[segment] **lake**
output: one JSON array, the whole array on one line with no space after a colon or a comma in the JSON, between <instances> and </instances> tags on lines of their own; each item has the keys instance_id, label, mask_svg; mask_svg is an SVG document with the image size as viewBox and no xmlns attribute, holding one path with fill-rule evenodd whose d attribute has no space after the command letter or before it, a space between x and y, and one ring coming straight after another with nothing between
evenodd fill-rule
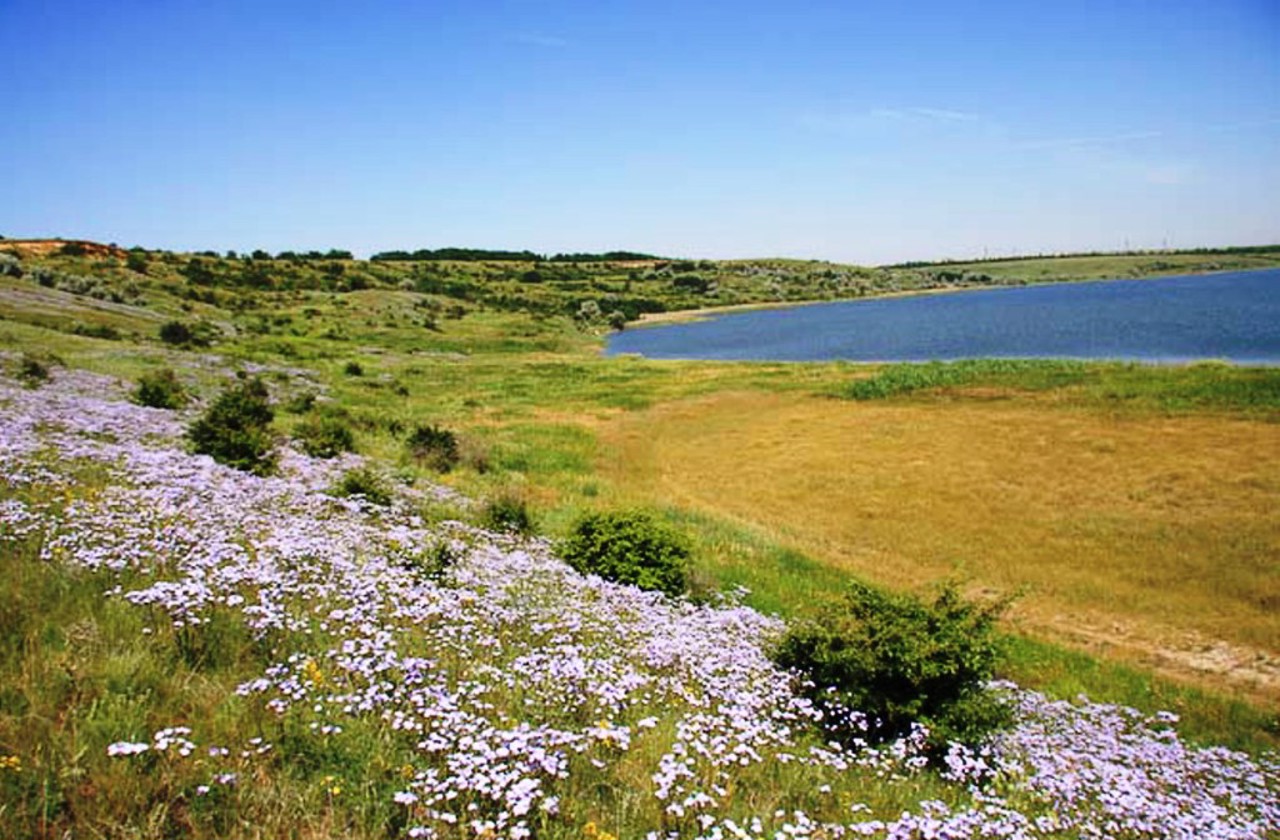
<instances>
[{"instance_id":1,"label":"lake","mask_svg":"<svg viewBox=\"0 0 1280 840\"><path fill-rule=\"evenodd\" d=\"M1109 359L1172 363L1211 358L1246 364L1280 365L1280 269L1143 279L1066 283L824 303L789 308L733 312L697 322L628 330L612 335L605 351L611 355L628 353L663 359L812 361L841 359L859 361L921 361L987 357Z\"/></svg>"}]
</instances>

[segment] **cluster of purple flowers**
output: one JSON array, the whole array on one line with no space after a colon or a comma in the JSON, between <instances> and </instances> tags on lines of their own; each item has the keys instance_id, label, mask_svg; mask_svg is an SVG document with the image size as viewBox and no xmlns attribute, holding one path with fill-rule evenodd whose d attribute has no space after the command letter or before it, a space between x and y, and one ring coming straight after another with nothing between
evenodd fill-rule
<instances>
[{"instance_id":1,"label":"cluster of purple flowers","mask_svg":"<svg viewBox=\"0 0 1280 840\"><path fill-rule=\"evenodd\" d=\"M558 560L546 543L490 533L456 522L430 525L416 513L423 499L449 493L399 487L392 507L379 509L326 492L359 457L319 461L292 451L283 454L279 476L257 478L182 450L183 417L126 403L121 386L103 377L62 370L35 392L0 379L0 541L39 534L46 558L120 576L111 593L190 633L215 617L240 623L269 644L288 637L291 652L238 691L319 738L338 738L355 721L379 725L413 757L393 802L409 811L409 836L531 837L538 819L561 812L564 783L575 773L603 773L644 746L658 759L650 771L651 791L665 817L650 838L917 837L1087 837L1262 838L1280 824L1280 765L1224 750L1193 749L1181 742L1166 721L1109 706L1059 703L1009 685L1002 689L1018 708L1018 726L978 751L952 750L947 775L962 790L963 807L930 801L891 819L875 820L857 806L839 823L794 811L742 817L733 793L739 775L775 762L804 764L829 789L847 772L871 770L888 780L923 773L922 732L882 749L850 750L815 742L810 725L818 712L797 693L794 676L778 670L767 654L784 625L734 602L702 606L580 575ZM196 751L199 733L173 726L141 742L122 741L109 748L113 756L165 750L180 759ZM86 462L113 476L102 492L41 504L26 488L73 487ZM236 752L217 745L202 747L216 785L235 781L216 760L250 759L273 748L258 742ZM443 545L457 561L443 570L425 561Z\"/></svg>"}]
</instances>

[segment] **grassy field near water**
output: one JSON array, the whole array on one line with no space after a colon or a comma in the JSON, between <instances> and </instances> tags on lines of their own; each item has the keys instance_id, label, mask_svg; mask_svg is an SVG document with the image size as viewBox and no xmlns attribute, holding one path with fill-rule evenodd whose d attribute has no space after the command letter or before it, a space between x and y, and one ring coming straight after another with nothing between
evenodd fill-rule
<instances>
[{"instance_id":1,"label":"grassy field near water","mask_svg":"<svg viewBox=\"0 0 1280 840\"><path fill-rule=\"evenodd\" d=\"M331 486L346 462L298 463L288 499L300 511L287 540L236 531L243 550L266 557L310 529L338 527L329 543L369 538L368 562L383 593L415 592L435 612L418 627L404 621L399 600L375 620L406 650L441 650L442 690L499 729L538 709L538 722L572 734L570 782L536 776L557 803L530 824L535 837L641 836L654 827L696 837L698 821L669 813L649 795L677 738L676 701L638 695L610 712L608 680L592 683L580 708L556 693L554 671L523 694L504 679L522 649L548 667L566 651L548 630L502 618L532 608L580 646L592 668L624 669L628 627L662 634L686 619L543 571L555 585L507 588L524 570L504 542L467 530L457 549L471 551L462 585L438 586L377 541L414 523L481 522L485 500L509 495L527 503L540 533L557 539L585 512L642 504L694 538L694 584L703 598L747 586L746 604L791 620L833 600L850 577L917 592L948 576L981 594L1022 593L1005 630L1013 637L1004 675L1049 694L1177 711L1181 736L1196 744L1228 744L1261 755L1280 745L1278 669L1280 372L1212 364L1172 367L1046 362L903 366L670 362L599 356L602 321L576 316L587 296L616 303L647 288L670 309L716 302L680 273L743 279L741 298L768 301L823 297L842 283L893 275L793 262L703 265L556 269L530 283L505 266L259 261L149 252L128 268L123 257L24 256L20 275L0 278L0 347L10 374L25 354L52 371L51 396L88 371L116 379L83 388L123 400L139 375L170 367L197 398L186 418L240 370L264 376L277 402L273 431L281 443L315 416L337 417L404 507L363 517L332 508L313 522L308 493ZM182 570L163 564L123 573L50 564L39 539L6 533L0 748L0 816L28 837L84 831L103 836L405 837L411 825L432 825L446 837L496 837L494 826L450 828L402 793L426 798L449 753L426 758L402 732L343 710L357 691L380 696L344 649L369 642L356 620L317 618L307 634L257 638L245 628L235 577L201 630L169 624L166 601L137 608L102 591L143 589ZM869 766L839 774L828 764L752 765L718 795L716 771L697 762L695 792L732 805L702 811L729 837L726 818L762 838L805 816L835 826L860 802L885 821L934 799L960 812L975 805L966 790L930 772ZM33 449L58 482L5 477L0 504L66 519L151 484L113 474L119 462L60 463L54 453L166 440L168 415L144 415L160 430L143 436L141 414L116 426L88 426L79 441ZM463 454L447 474L412 457L405 436L420 423L453 430ZM267 492L253 517L287 509L265 485L227 481L225 507ZM133 764L105 753L109 744L144 741L172 726L187 726ZM283 714L235 689L264 676L292 700ZM720 691L710 674L658 669L649 674L684 691ZM208 343L164 343L157 329L168 321L208 326ZM309 585L341 599L344 561L337 553ZM413 707L408 674L397 671L386 714ZM209 535L235 530L175 512L173 522ZM468 633L493 634L483 654L457 647ZM700 662L727 643L715 635L697 636ZM300 589L284 602L307 617L313 595ZM118 540L128 516L107 523L95 539ZM1008 799L1027 814L1048 814L1041 799ZM41 410L40 387L7 401ZM752 652L772 630L733 639ZM476 499L471 506L429 488L444 487ZM57 424L33 422L33 435L50 435ZM802 821L799 836L832 836ZM190 468L173 453L174 482ZM496 800L472 799L492 817ZM188 736L201 751L178 756Z\"/></svg>"}]
</instances>

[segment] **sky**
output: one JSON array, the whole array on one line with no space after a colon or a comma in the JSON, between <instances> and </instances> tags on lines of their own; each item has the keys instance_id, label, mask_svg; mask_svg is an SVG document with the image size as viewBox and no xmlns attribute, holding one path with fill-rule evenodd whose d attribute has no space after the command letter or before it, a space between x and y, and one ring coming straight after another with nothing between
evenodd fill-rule
<instances>
[{"instance_id":1,"label":"sky","mask_svg":"<svg viewBox=\"0 0 1280 840\"><path fill-rule=\"evenodd\" d=\"M560 252L622 249L697 258L794 257L866 264L1052 252L1280 243L1280 4L1277 0L940 2L607 0L584 2L353 2L246 0L0 0L0 234L10 238L58 236L174 250L350 250L356 253L453 246Z\"/></svg>"}]
</instances>

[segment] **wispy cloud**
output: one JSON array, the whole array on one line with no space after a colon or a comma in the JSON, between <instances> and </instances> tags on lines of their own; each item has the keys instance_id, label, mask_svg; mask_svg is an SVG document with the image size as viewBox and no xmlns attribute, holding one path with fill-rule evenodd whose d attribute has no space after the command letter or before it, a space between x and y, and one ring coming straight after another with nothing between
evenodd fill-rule
<instances>
[{"instance_id":1,"label":"wispy cloud","mask_svg":"<svg viewBox=\"0 0 1280 840\"><path fill-rule=\"evenodd\" d=\"M1014 144L1017 149L1032 150L1115 146L1168 137L1179 137L1201 133L1228 133L1275 126L1280 126L1280 117L1268 117L1255 120L1218 124L1193 124L1170 130L1153 130L1135 131L1104 135L1051 138L1018 142Z\"/></svg>"},{"instance_id":2,"label":"wispy cloud","mask_svg":"<svg viewBox=\"0 0 1280 840\"><path fill-rule=\"evenodd\" d=\"M541 48L556 49L568 47L569 43L566 39L541 33L522 32L510 36L510 40L515 43Z\"/></svg>"},{"instance_id":3,"label":"wispy cloud","mask_svg":"<svg viewBox=\"0 0 1280 840\"><path fill-rule=\"evenodd\" d=\"M973 122L981 119L977 114L948 109L921 107L910 107L908 108L886 108L874 109L868 113L872 118L899 120L921 120L945 122Z\"/></svg>"},{"instance_id":4,"label":"wispy cloud","mask_svg":"<svg viewBox=\"0 0 1280 840\"><path fill-rule=\"evenodd\" d=\"M860 110L832 109L808 113L801 117L801 124L810 129L845 134L858 134L873 131L882 131L887 128L895 130L923 130L929 127L978 123L982 118L978 114L952 109L925 107L879 107Z\"/></svg>"},{"instance_id":5,"label":"wispy cloud","mask_svg":"<svg viewBox=\"0 0 1280 840\"><path fill-rule=\"evenodd\" d=\"M1016 148L1027 150L1092 147L1119 145L1162 137L1166 134L1161 131L1137 131L1108 135L1052 138L1015 143Z\"/></svg>"}]
</instances>

